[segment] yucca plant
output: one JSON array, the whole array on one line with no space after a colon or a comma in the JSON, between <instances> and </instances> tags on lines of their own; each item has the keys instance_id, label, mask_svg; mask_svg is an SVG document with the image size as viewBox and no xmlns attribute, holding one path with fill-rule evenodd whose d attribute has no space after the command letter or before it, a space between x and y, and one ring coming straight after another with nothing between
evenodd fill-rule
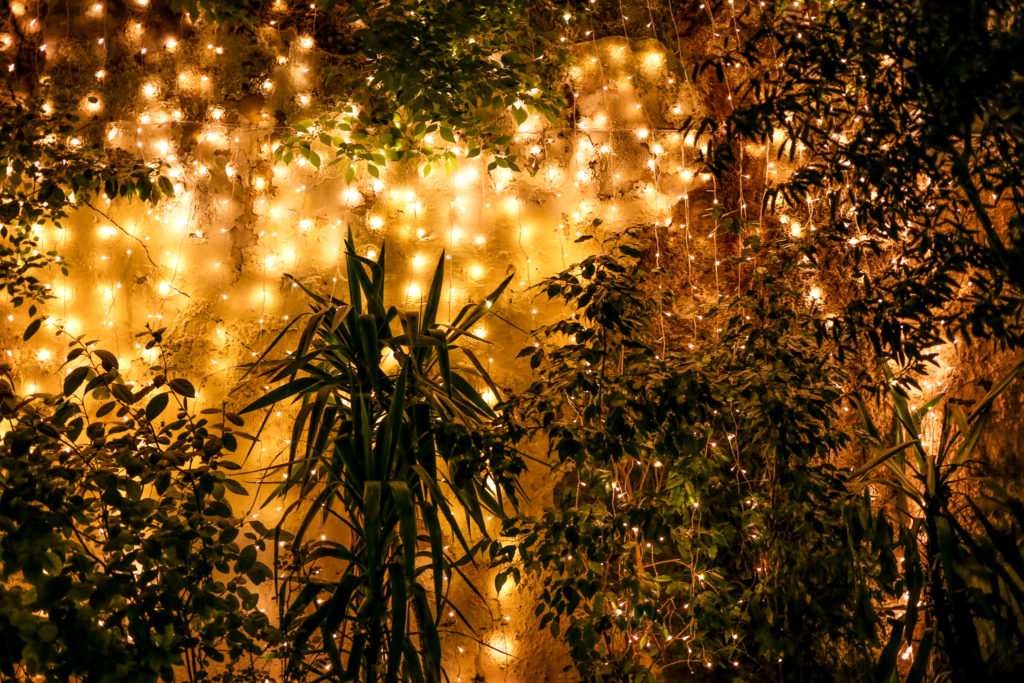
<instances>
[{"instance_id":1,"label":"yucca plant","mask_svg":"<svg viewBox=\"0 0 1024 683\"><path fill-rule=\"evenodd\" d=\"M897 609L889 641L879 661L878 681L896 677L900 659L910 662L907 681L921 681L928 675L960 682L983 673L999 677L1024 665L1011 644L1024 644L1024 505L995 484L972 477L976 449L986 429L993 403L1024 370L1022 360L969 410L940 394L913 409L888 367L884 366L888 403L893 415L892 426L884 435L871 417L863 400L856 402L863 428L862 442L873 456L853 477L894 488L895 506L902 528L898 549L902 552L906 606ZM929 438L925 419L939 409L936 438ZM883 480L874 476L883 466L891 475Z\"/></svg>"},{"instance_id":2,"label":"yucca plant","mask_svg":"<svg viewBox=\"0 0 1024 683\"><path fill-rule=\"evenodd\" d=\"M282 383L245 409L252 412L290 398L296 406L288 461L267 471L278 481L269 499L284 499L284 512L276 532L294 534L289 560L275 562L285 577L279 588L281 626L288 635L287 672L300 680L393 681L439 681L441 676L440 617L459 610L447 601L447 587L454 572L477 552L472 534L485 532L485 515L501 515L506 503L515 502L516 480L523 462L503 445L490 426L494 413L482 393L485 387L497 396L501 393L465 341L477 339L468 331L488 313L511 279L505 279L485 301L464 307L450 324L438 321L446 257L440 256L427 296L415 310L401 310L385 301L385 248L376 261L358 256L350 233L346 245L348 302L303 288L312 303L296 347L283 360L261 362L271 383ZM298 318L272 342L263 359L298 322ZM317 524L331 528L326 534L312 533Z\"/></svg>"}]
</instances>

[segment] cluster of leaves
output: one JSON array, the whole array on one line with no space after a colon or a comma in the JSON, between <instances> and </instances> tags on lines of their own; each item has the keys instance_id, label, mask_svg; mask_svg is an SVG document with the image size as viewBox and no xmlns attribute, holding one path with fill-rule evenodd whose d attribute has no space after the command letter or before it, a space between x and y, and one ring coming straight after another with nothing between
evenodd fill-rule
<instances>
[{"instance_id":1,"label":"cluster of leaves","mask_svg":"<svg viewBox=\"0 0 1024 683\"><path fill-rule=\"evenodd\" d=\"M507 563L497 582L535 572L543 588L536 611L553 632L562 632L585 681L658 680L687 672L733 680L832 679L851 676L869 660L876 637L875 601L895 580L895 558L881 551L891 540L891 527L871 511L870 500L848 492L843 477L824 461L844 441L832 418L839 398L837 369L815 344L810 321L792 307L792 291L768 284L719 312L722 337L689 351L662 351L651 329L655 308L645 287L638 246L626 242L582 262L540 285L545 294L577 313L537 332L536 344L523 350L539 379L506 406L509 417L529 435L543 437L564 479L554 507L510 521L504 531L517 539L513 545L492 544L492 551Z\"/></svg>"},{"instance_id":2,"label":"cluster of leaves","mask_svg":"<svg viewBox=\"0 0 1024 683\"><path fill-rule=\"evenodd\" d=\"M239 416L213 409L195 415L187 403L196 394L188 380L168 377L160 366L146 386L134 387L120 373L115 355L76 340L67 356L68 370L60 392L19 397L12 383L0 377L0 419L5 433L0 444L0 599L0 670L8 680L157 681L227 681L256 679L255 659L276 635L258 605L254 587L271 577L270 569L256 559L264 541L233 513L229 495L246 496L246 490L228 474L239 467L229 456L237 447Z\"/></svg>"},{"instance_id":3,"label":"cluster of leaves","mask_svg":"<svg viewBox=\"0 0 1024 683\"><path fill-rule=\"evenodd\" d=\"M485 151L495 156L490 166L518 170L509 128L524 122L531 110L556 121L566 104L560 90L560 74L569 58L568 45L560 40L566 24L562 14L575 12L585 4L576 0L514 0L498 3L481 0L439 1L407 0L369 3L322 0L319 5L327 14L316 19L325 93L342 93L319 119L299 122L277 150L278 159L286 161L299 154L318 167L323 161L314 146L334 155L328 164L339 165L351 180L360 164L375 178L390 161L422 158L424 175L438 164L451 171L461 154L471 159ZM337 41L338 34L347 36L343 43Z\"/></svg>"},{"instance_id":4,"label":"cluster of leaves","mask_svg":"<svg viewBox=\"0 0 1024 683\"><path fill-rule=\"evenodd\" d=\"M941 393L914 410L886 366L887 402L894 418L887 432L877 426L865 401L857 402L863 428L862 440L873 457L859 473L893 489L897 517L904 531L900 548L905 588L901 608L892 618L890 639L878 662L877 680L886 680L897 674L898 654L914 655L906 681L930 680L945 674L955 681L966 681L981 676L986 680L1003 680L1024 669L1020 653L1024 632L1024 504L992 481L980 488L970 475L976 449L985 431L993 403L1024 370L1023 360L968 411ZM877 471L884 468L891 476L878 479Z\"/></svg>"},{"instance_id":5,"label":"cluster of leaves","mask_svg":"<svg viewBox=\"0 0 1024 683\"><path fill-rule=\"evenodd\" d=\"M721 127L723 144L712 150L710 163L719 173L735 173L740 162L735 152L741 145L775 140L772 152L791 161L805 148L795 171L768 189L769 207L807 224L806 254L843 281L833 294L837 316L821 329L844 349L862 347L864 341L900 362L921 368L933 345L956 338L993 338L1012 347L1024 342L1024 269L1019 267L1024 255L1024 123L1018 93L1024 81L1024 8L1012 0L985 0L955 4L881 0L859 2L781 3L764 10L751 2L735 12L736 30L723 35L726 47L700 67L737 80L736 108L722 120L691 121L693 128Z\"/></svg>"},{"instance_id":6,"label":"cluster of leaves","mask_svg":"<svg viewBox=\"0 0 1024 683\"><path fill-rule=\"evenodd\" d=\"M161 197L173 194L171 180L159 174L159 167L141 164L129 154L106 150L96 137L93 125L78 118L70 101L55 96L52 103L36 97L20 99L2 104L0 122L0 285L15 307L27 302L37 304L49 298L49 288L41 277L52 264L58 263L66 276L66 267L57 252L42 245L41 229L45 226L59 228L72 209L87 205L102 195L110 199L138 197L141 201L156 203Z\"/></svg>"},{"instance_id":7,"label":"cluster of leaves","mask_svg":"<svg viewBox=\"0 0 1024 683\"><path fill-rule=\"evenodd\" d=\"M308 291L312 308L306 319L296 349L279 361L268 362L269 381L280 384L245 409L259 410L291 397L298 402L287 461L267 472L277 484L270 498L287 506L274 533L293 542L279 588L282 628L288 635L288 673L299 680L437 681L441 680L440 623L448 612L459 610L446 596L453 574L478 551L469 536L474 530L486 533L486 514L498 515L516 495L515 482L524 464L487 425L494 415L478 387L496 388L466 342L475 339L468 330L487 314L508 283L507 278L485 302L465 306L449 325L438 321L446 259L441 255L427 295L419 311L401 311L384 300L386 265L384 247L376 261L358 256L350 233L346 253L348 302ZM467 368L453 362L456 352L470 362ZM266 350L270 354L289 327Z\"/></svg>"}]
</instances>

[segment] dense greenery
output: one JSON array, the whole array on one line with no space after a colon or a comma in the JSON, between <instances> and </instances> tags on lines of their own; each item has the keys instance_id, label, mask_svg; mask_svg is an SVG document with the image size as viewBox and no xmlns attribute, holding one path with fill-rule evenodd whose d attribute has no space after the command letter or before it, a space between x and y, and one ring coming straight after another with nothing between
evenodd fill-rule
<instances>
[{"instance_id":1,"label":"dense greenery","mask_svg":"<svg viewBox=\"0 0 1024 683\"><path fill-rule=\"evenodd\" d=\"M388 162L423 157L425 175L437 164L450 172L460 155L472 158L485 151L495 155L490 165L518 169L509 130L534 111L556 122L565 102L556 84L569 52L559 40L563 13L582 3L539 0L424 2L417 0L369 3L328 1L333 31L321 29L316 36L327 60L324 81L325 91L345 93L330 111L316 120L296 123L294 136L286 136L277 155L286 161L297 152L319 166L312 143L325 143L351 179L359 162L375 177Z\"/></svg>"},{"instance_id":2,"label":"dense greenery","mask_svg":"<svg viewBox=\"0 0 1024 683\"><path fill-rule=\"evenodd\" d=\"M793 293L765 280L719 314L743 313L723 324L723 336L688 350L661 351L651 322L658 309L648 296L638 245L629 243L588 259L540 285L545 294L577 312L572 318L538 330L537 343L524 351L538 379L507 407L529 435L544 439L565 482L553 508L512 520L505 530L518 541L498 551L524 566L512 565L501 578L536 572L544 588L536 611L554 632L564 632L585 681L662 680L664 676L725 672L733 680L854 678L869 667L876 636L875 602L894 586L896 560L888 553L892 529L864 497L848 491L845 480L827 461L846 439L835 424L840 370L814 342L812 320L795 306Z\"/></svg>"},{"instance_id":3,"label":"dense greenery","mask_svg":"<svg viewBox=\"0 0 1024 683\"><path fill-rule=\"evenodd\" d=\"M249 494L232 476L242 418L224 408L194 412L194 386L165 366L152 367L144 385L128 381L113 354L72 339L61 390L51 395L20 396L14 368L0 365L0 672L17 680L262 680L276 663L287 680L441 681L445 613L461 615L448 593L464 569L486 549L499 569L497 582L531 580L538 586L538 621L567 643L577 672L587 681L728 680L954 680L1020 676L1024 631L1024 505L1012 487L982 479L978 455L994 402L1015 386L1022 364L974 404L949 394L912 408L908 392L942 343L964 340L1018 353L1024 339L1024 121L1019 102L1024 76L1024 15L1012 0L742 3L716 0L693 7L643 3L646 15L715 23L692 82L727 97L684 126L710 142L702 154L723 199L704 219L728 227L719 238L748 276L701 314L715 319L715 334L667 345L659 317L677 304L651 280L651 247L641 230L544 282L538 290L552 306L575 312L537 330L521 358L534 374L521 391L501 392L473 354L472 326L491 311L507 283L445 327L436 320L445 275L441 256L423 307L403 311L385 300L386 260L361 258L348 237L344 300L306 289L312 309L279 335L299 332L296 348L279 359L274 343L255 366L273 386L247 406L253 412L287 401L295 419L287 460L264 471L284 516L273 530L235 515L230 499ZM561 37L584 2L449 0L280 4L262 0L171 0L169 10L241 35L270 18L320 61L322 116L285 122L276 161L336 165L348 180L398 161L451 171L460 156L492 155L491 166L518 170L510 133L531 111L555 120L563 113L558 73L570 58ZM101 122L77 114L83 93L63 92L37 69L38 35L24 32L7 0L0 1L12 45L0 105L0 284L12 306L30 306L23 341L39 331L46 311L46 267L74 268L40 239L73 211L109 197L155 203L173 191L159 167L104 147ZM517 513L524 458L544 451L559 480L553 503ZM770 160L789 163L776 182L737 189L729 178L764 177ZM256 586L273 579L278 608L272 623L260 607ZM764 220L755 226L738 217L764 188ZM826 291L824 310L809 304L801 289L811 277ZM868 453L864 467L837 469L839 457L855 458ZM599 32L619 32L620 5ZM493 539L486 516L499 517L504 537ZM860 427L842 416L854 406Z\"/></svg>"},{"instance_id":4,"label":"dense greenery","mask_svg":"<svg viewBox=\"0 0 1024 683\"><path fill-rule=\"evenodd\" d=\"M948 669L956 680L967 680L980 674L987 680L1009 678L1023 666L1019 646L1024 636L1024 508L1021 501L1008 495L999 483L986 480L980 488L971 485L971 470L994 403L1024 370L1024 361L1020 362L969 410L940 394L913 410L887 367L884 372L893 415L891 427L883 433L875 423L865 402L857 402L864 431L862 438L874 457L859 472L868 476L884 465L893 476L878 481L894 489L896 516L906 527L900 548L908 605L893 626L890 641L879 661L879 678L896 673L898 652L915 654L910 680L923 680L929 668ZM922 636L914 632L919 619L924 625ZM934 647L938 663L931 662Z\"/></svg>"},{"instance_id":5,"label":"dense greenery","mask_svg":"<svg viewBox=\"0 0 1024 683\"><path fill-rule=\"evenodd\" d=\"M255 660L275 635L259 606L255 587L271 576L269 568L257 560L264 543L233 512L230 495L246 496L246 490L227 474L240 467L230 454L239 446L235 428L241 418L221 410L205 410L197 416L189 407L193 385L157 366L150 381L137 389L120 374L114 354L73 339L62 390L54 395L19 396L7 377L10 367L0 367L0 422L5 432L0 443L0 628L0 669L6 679L61 681L252 680Z\"/></svg>"},{"instance_id":6,"label":"dense greenery","mask_svg":"<svg viewBox=\"0 0 1024 683\"><path fill-rule=\"evenodd\" d=\"M62 99L55 105L45 102L45 92L4 103L0 125L0 286L15 307L29 301L33 317L38 305L51 295L45 282L48 268L56 264L67 275L67 267L55 249L43 250L41 231L43 227L60 228L71 211L79 207L90 206L101 199L136 198L152 203L173 193L171 181L159 173L159 165L143 164L131 155L108 150L95 138L96 129L74 113L74 107L67 102L68 93L58 92Z\"/></svg>"},{"instance_id":7,"label":"dense greenery","mask_svg":"<svg viewBox=\"0 0 1024 683\"><path fill-rule=\"evenodd\" d=\"M723 35L723 44L697 70L731 78L736 90L735 107L720 117L691 122L691 127L720 131L707 159L722 177L757 170L758 160L739 156L742 146L771 144L771 157L798 161L794 172L769 186L767 201L777 217L788 215L803 226L802 247L824 273L842 283L829 291L836 314L821 331L839 344L840 351L863 348L863 342L901 362L922 369L934 345L958 338L996 339L1000 345L1020 346L1024 329L1024 217L1024 119L1021 115L1019 91L1024 79L1024 9L1014 0L973 0L961 3L869 1L786 3L765 11L751 2L731 13L736 29Z\"/></svg>"},{"instance_id":8,"label":"dense greenery","mask_svg":"<svg viewBox=\"0 0 1024 683\"><path fill-rule=\"evenodd\" d=\"M466 342L472 342L471 328L491 310L512 277L507 278L485 301L465 307L448 325L438 321L446 259L442 253L420 310L402 311L385 301L386 261L383 246L376 261L358 256L350 234L346 254L348 301L309 292L312 308L296 349L268 366L269 381L282 383L246 408L256 410L293 396L299 399L287 462L269 471L284 478L271 494L288 505L277 527L278 535L294 530L294 544L279 591L282 628L289 633L288 671L300 680L441 681L440 621L459 607L448 600L449 582L476 553L472 532L487 534L486 512L503 515L505 495L515 501L516 479L524 463L484 425L495 416L480 392L483 386L498 391ZM314 539L314 529L327 526L331 532Z\"/></svg>"},{"instance_id":9,"label":"dense greenery","mask_svg":"<svg viewBox=\"0 0 1024 683\"><path fill-rule=\"evenodd\" d=\"M329 106L316 118L292 122L292 132L284 136L276 158L288 162L299 155L318 167L322 164L339 165L351 181L360 166L376 177L389 162L422 158L424 175L437 165L451 171L461 155L472 158L486 151L494 155L492 165L518 170L510 129L534 112L556 122L566 102L557 84L570 55L563 37L571 14L587 6L582 0L509 0L497 3L486 0L361 2L340 0L317 0L316 20L303 3L293 9L269 0L174 0L172 6L185 9L193 18L205 17L225 23L253 25L258 18L273 19L278 25L309 32L315 55L321 60L322 80L318 92Z\"/></svg>"}]
</instances>

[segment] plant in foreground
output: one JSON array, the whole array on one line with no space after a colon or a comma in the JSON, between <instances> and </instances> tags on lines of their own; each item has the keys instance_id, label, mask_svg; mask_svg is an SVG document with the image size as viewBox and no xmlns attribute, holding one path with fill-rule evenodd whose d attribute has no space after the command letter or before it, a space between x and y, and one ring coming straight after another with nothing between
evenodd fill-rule
<instances>
[{"instance_id":1,"label":"plant in foreground","mask_svg":"<svg viewBox=\"0 0 1024 683\"><path fill-rule=\"evenodd\" d=\"M254 587L270 577L270 570L256 559L262 543L233 513L228 494L245 496L247 491L228 474L239 467L229 457L237 445L238 416L212 408L195 415L188 402L196 393L187 379L169 377L166 369L154 367L152 381L138 387L124 379L114 354L77 340L72 341L62 387L56 394L17 395L6 368L0 368L0 572L0 670L6 679L61 681L217 681L254 680L263 643L276 637L259 608Z\"/></svg>"},{"instance_id":2,"label":"plant in foreground","mask_svg":"<svg viewBox=\"0 0 1024 683\"><path fill-rule=\"evenodd\" d=\"M537 344L522 351L538 374L536 382L507 405L511 420L548 447L551 461L563 478L554 505L535 516L519 515L505 526L514 543L493 542L492 549L504 566L497 582L534 574L542 587L536 610L542 622L567 641L577 669L585 681L655 681L694 677L729 680L854 679L869 666L877 631L874 603L895 576L895 559L875 548L890 546L891 529L866 498L847 491L845 480L827 459L845 441L833 418L839 402L838 369L816 345L809 316L792 305L798 296L762 273L758 288L717 311L720 336L695 344L694 350L663 350L653 327L657 309L644 287L643 242L627 242L585 260L540 285L544 293L575 311L573 317L537 331Z\"/></svg>"},{"instance_id":3,"label":"plant in foreground","mask_svg":"<svg viewBox=\"0 0 1024 683\"><path fill-rule=\"evenodd\" d=\"M1024 669L1019 647L1024 641L1024 504L992 482L978 482L971 475L976 449L985 432L993 403L1024 371L1022 360L969 411L942 393L914 409L895 382L892 372L884 365L888 402L893 414L891 428L884 434L872 419L864 401L856 401L863 428L862 441L874 457L855 475L888 486L894 491L894 515L902 530L900 548L906 593L892 622L889 640L878 664L878 681L895 676L901 658L912 661L907 681L921 681L928 675L947 675L953 681L967 681L982 674L995 681ZM891 474L887 479L875 476L882 467Z\"/></svg>"},{"instance_id":4,"label":"plant in foreground","mask_svg":"<svg viewBox=\"0 0 1024 683\"><path fill-rule=\"evenodd\" d=\"M447 599L448 583L477 549L470 536L473 530L486 533L485 513L501 516L507 501L515 502L515 480L523 464L488 427L494 414L480 391L485 385L497 395L499 391L466 343L473 338L469 330L488 313L509 282L508 278L483 302L465 307L450 324L438 321L445 261L442 254L420 309L403 312L385 301L385 248L375 262L357 255L350 233L345 254L349 301L306 291L312 303L296 348L281 360L268 363L269 380L282 383L246 408L250 412L292 397L298 404L287 462L269 469L279 482L270 497L285 499L285 510L276 532L294 534L293 549L279 589L282 628L289 638L288 672L300 680L439 681L441 677L440 620L449 611L458 611ZM456 351L470 363L466 368L455 363ZM318 526L329 525L328 533L313 533ZM267 353L292 327L283 330ZM461 549L461 559L449 547Z\"/></svg>"}]
</instances>

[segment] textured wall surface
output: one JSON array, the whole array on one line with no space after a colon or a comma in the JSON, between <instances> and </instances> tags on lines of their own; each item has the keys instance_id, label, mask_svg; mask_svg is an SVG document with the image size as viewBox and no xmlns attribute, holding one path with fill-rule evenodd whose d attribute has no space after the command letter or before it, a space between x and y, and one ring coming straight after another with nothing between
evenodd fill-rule
<instances>
[{"instance_id":1,"label":"textured wall surface","mask_svg":"<svg viewBox=\"0 0 1024 683\"><path fill-rule=\"evenodd\" d=\"M579 45L569 85L575 104L559 123L529 118L515 133L521 159L533 172L486 171L488 159L462 160L453 174L436 171L424 179L417 164L395 165L378 180L365 175L348 184L335 169L318 170L302 162L274 166L271 153L281 122L317 113L319 51L311 36L261 26L253 36L198 27L144 3L114 8L88 1L75 10L43 17L45 73L57 82L82 89L82 113L94 122L83 134L101 135L109 146L167 162L177 195L150 210L137 202L96 203L77 212L62 231L42 226L44 243L66 256L71 275L53 278L49 326L26 345L19 342L23 322L6 301L0 342L27 391L55 389L64 371L65 343L54 334L60 328L115 352L128 376L143 381L146 368L159 359L135 337L147 326L167 328L166 363L199 387L198 409L227 403L237 408L260 389L258 382L240 383L240 365L252 360L287 321L305 309L304 295L284 276L287 272L314 289L343 292L340 252L347 229L352 231L360 252L373 256L387 242L391 300L416 307L436 260L445 252L448 316L468 300L480 300L510 272L516 273L509 292L495 309L516 326L491 318L475 332L494 343L478 350L501 381L514 384L518 370L510 359L527 342L523 331L559 313L544 306L530 287L586 254L573 240L583 233L611 234L633 224L656 224L666 247L694 240L693 261L714 259L688 232L689 193L708 193L709 178L701 175L692 143L675 132L681 119L701 106L691 86L674 78L667 51L656 40L611 38ZM482 641L452 635L446 644L452 680L567 681L566 659L548 634L537 634L529 585L494 594L492 572L478 572L486 605L463 586L453 586ZM271 464L286 446L288 415L273 415L246 465L253 469ZM537 504L550 497L550 476L543 471L530 474L525 485ZM271 525L280 509L253 509L248 513Z\"/></svg>"}]
</instances>

